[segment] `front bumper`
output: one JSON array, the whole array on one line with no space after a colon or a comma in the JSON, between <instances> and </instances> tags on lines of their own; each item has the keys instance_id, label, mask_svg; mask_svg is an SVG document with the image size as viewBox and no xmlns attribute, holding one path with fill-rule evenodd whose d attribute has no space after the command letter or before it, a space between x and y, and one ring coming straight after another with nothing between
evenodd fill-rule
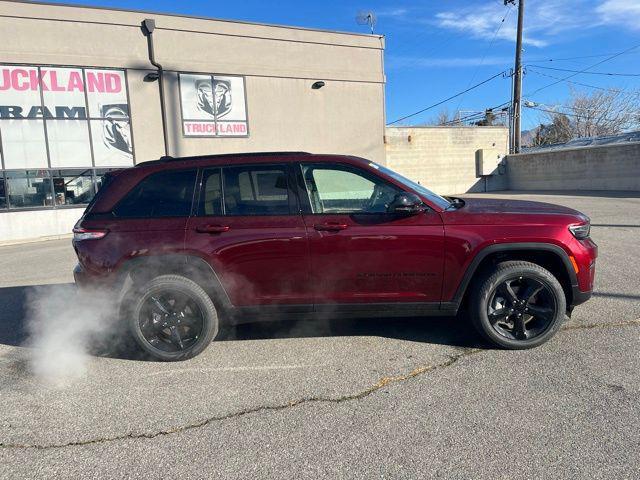
<instances>
[{"instance_id":1,"label":"front bumper","mask_svg":"<svg viewBox=\"0 0 640 480\"><path fill-rule=\"evenodd\" d=\"M591 297L593 292L591 290L585 292L581 291L577 286L573 287L571 308L572 307L579 305L588 301Z\"/></svg>"}]
</instances>

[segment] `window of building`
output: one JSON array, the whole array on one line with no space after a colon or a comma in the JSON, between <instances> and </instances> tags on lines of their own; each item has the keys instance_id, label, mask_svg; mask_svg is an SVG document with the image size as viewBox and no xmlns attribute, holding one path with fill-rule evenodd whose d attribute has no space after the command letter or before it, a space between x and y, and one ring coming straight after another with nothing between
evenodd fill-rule
<instances>
[{"instance_id":1,"label":"window of building","mask_svg":"<svg viewBox=\"0 0 640 480\"><path fill-rule=\"evenodd\" d=\"M7 206L6 190L5 185L4 173L0 171L0 209L5 209Z\"/></svg>"},{"instance_id":2,"label":"window of building","mask_svg":"<svg viewBox=\"0 0 640 480\"><path fill-rule=\"evenodd\" d=\"M289 201L289 195L286 168L282 166L273 166L269 165L261 166L244 166L224 168L224 196L225 214L230 215L240 215L244 216L259 215L286 215L290 214Z\"/></svg>"},{"instance_id":3,"label":"window of building","mask_svg":"<svg viewBox=\"0 0 640 480\"><path fill-rule=\"evenodd\" d=\"M38 170L42 176L50 178L51 202L45 199L41 205L35 199L38 194L26 193L24 198L31 198L28 207L53 208L69 205L86 204L99 186L98 180L100 170L135 165L128 98L126 74L124 70L110 69L7 65L0 64L0 166L7 175L6 185L0 174L0 187L11 197L9 190L16 191L20 188L19 172ZM0 208L20 208L19 194L14 201L0 203ZM67 185L61 192L60 181ZM69 170L78 168L78 173Z\"/></svg>"},{"instance_id":4,"label":"window of building","mask_svg":"<svg viewBox=\"0 0 640 480\"><path fill-rule=\"evenodd\" d=\"M385 213L388 205L399 191L398 189L383 180L359 171L346 167L326 165L303 165L303 174L313 213Z\"/></svg>"},{"instance_id":5,"label":"window of building","mask_svg":"<svg viewBox=\"0 0 640 480\"><path fill-rule=\"evenodd\" d=\"M94 194L93 176L90 168L85 170L55 170L51 171L55 198L55 205L59 206L63 205L86 204L90 201Z\"/></svg>"},{"instance_id":6,"label":"window of building","mask_svg":"<svg viewBox=\"0 0 640 480\"><path fill-rule=\"evenodd\" d=\"M47 170L23 170L19 171L6 171L6 189L9 206L16 209L25 208L50 207L54 202L50 175Z\"/></svg>"},{"instance_id":7,"label":"window of building","mask_svg":"<svg viewBox=\"0 0 640 480\"><path fill-rule=\"evenodd\" d=\"M119 217L134 217L138 218L155 217L178 217L190 215L196 174L196 170L180 171L173 170L153 174L145 178L135 187L125 197L114 209L114 214Z\"/></svg>"}]
</instances>

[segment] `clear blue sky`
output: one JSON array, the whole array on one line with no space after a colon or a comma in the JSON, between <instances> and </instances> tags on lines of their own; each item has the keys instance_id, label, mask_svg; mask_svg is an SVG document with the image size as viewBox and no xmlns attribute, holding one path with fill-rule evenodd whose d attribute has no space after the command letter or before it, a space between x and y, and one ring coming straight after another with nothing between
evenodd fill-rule
<instances>
[{"instance_id":1,"label":"clear blue sky","mask_svg":"<svg viewBox=\"0 0 640 480\"><path fill-rule=\"evenodd\" d=\"M87 0L79 2L67 0L72 3L173 13L355 32L367 32L367 27L356 24L355 17L359 11L369 10L378 14L376 33L386 36L387 120L391 121L434 103L513 66L516 8L504 6L502 0L345 1L333 0L314 1L302 0L243 0L234 2L146 0ZM524 79L524 95L529 94L556 81L541 74L562 78L572 73L539 68L544 67L581 70L614 54L638 45L637 49L592 68L594 72L640 74L640 0L527 0L525 22L524 63L532 65ZM499 77L477 89L409 120L405 123L420 123L435 116L441 108L469 110L482 110L510 99L510 80ZM579 74L569 80L607 88L640 89L640 76L614 76ZM568 95L570 84L562 82L528 96L531 100L550 106L561 103ZM538 124L542 114L533 110L523 109L523 128L529 128ZM593 91L588 86L572 85L580 90Z\"/></svg>"}]
</instances>

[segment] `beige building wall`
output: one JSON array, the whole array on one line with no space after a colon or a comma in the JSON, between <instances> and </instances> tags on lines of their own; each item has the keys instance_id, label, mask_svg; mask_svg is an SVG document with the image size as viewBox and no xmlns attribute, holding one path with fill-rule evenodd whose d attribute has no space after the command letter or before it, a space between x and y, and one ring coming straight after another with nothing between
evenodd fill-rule
<instances>
[{"instance_id":1,"label":"beige building wall","mask_svg":"<svg viewBox=\"0 0 640 480\"><path fill-rule=\"evenodd\" d=\"M440 194L459 194L467 192L477 192L506 189L506 177L503 166L494 169L492 176L478 177L477 165L478 151L483 149L486 157L492 158L503 157L508 153L508 129L504 127L387 127L386 132L385 148L387 166Z\"/></svg>"},{"instance_id":2,"label":"beige building wall","mask_svg":"<svg viewBox=\"0 0 640 480\"><path fill-rule=\"evenodd\" d=\"M166 70L239 75L245 75L250 134L248 138L184 138L181 131L176 76L170 74L167 83L167 95L171 154L180 155L275 150L305 150L317 153L355 154L377 161L384 161L384 104L383 39L378 36L343 33L136 12L5 1L0 1L0 62L53 65L115 67L127 69L135 153L138 162L162 156L162 135L157 83L146 83L141 80L152 68L149 63L146 40L140 30L140 21L150 17L156 20L155 40L156 58ZM326 82L322 89L312 90L310 85L318 79Z\"/></svg>"},{"instance_id":3,"label":"beige building wall","mask_svg":"<svg viewBox=\"0 0 640 480\"><path fill-rule=\"evenodd\" d=\"M156 59L166 70L166 96L170 155L179 156L238 152L289 150L357 155L384 163L384 106L383 37L375 36L140 12L47 4L26 3L0 0L0 64L118 68L126 71L135 162L156 159L164 154L158 83L142 81L146 74L155 70L148 61L147 41L139 26L144 19L151 18L157 23L154 35ZM187 138L183 136L177 72L245 76L249 136L240 138ZM47 208L40 210L0 210L0 243L35 237L68 234L85 207ZM310 87L317 81L325 81L325 87L315 90Z\"/></svg>"}]
</instances>

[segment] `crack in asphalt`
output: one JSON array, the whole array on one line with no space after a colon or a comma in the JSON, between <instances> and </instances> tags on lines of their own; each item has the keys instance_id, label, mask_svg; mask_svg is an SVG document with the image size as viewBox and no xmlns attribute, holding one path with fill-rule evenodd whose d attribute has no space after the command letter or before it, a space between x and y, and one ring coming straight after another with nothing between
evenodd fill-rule
<instances>
[{"instance_id":1,"label":"crack in asphalt","mask_svg":"<svg viewBox=\"0 0 640 480\"><path fill-rule=\"evenodd\" d=\"M43 450L56 449L68 447L93 445L131 439L149 439L178 433L206 426L212 423L240 417L255 413L273 411L278 411L309 403L339 403L362 399L389 385L400 383L439 369L450 367L463 358L475 354L493 351L490 349L466 348L456 355L450 355L445 362L417 367L405 374L381 377L375 384L359 392L337 397L309 397L291 401L283 404L258 406L223 415L210 417L197 422L149 433L131 433L110 437L97 438L60 444L38 444L0 443L0 449L30 449ZM602 328L611 328L629 326L640 326L640 319L603 324L599 323L571 325L564 326L560 331L566 331Z\"/></svg>"},{"instance_id":2,"label":"crack in asphalt","mask_svg":"<svg viewBox=\"0 0 640 480\"><path fill-rule=\"evenodd\" d=\"M415 368L408 373L394 376L385 376L369 387L356 393L335 397L308 397L295 400L283 404L258 406L219 416L210 417L200 421L151 433L130 433L117 436L91 439L60 444L8 444L0 442L0 448L9 449L35 449L42 450L62 448L66 447L91 445L130 439L149 439L182 432L202 427L214 422L236 418L255 413L282 410L308 403L339 403L361 399L366 397L386 386L411 379L431 371L448 367L454 364L462 358L485 350L468 348L456 355L450 355L446 361L436 364L422 366Z\"/></svg>"}]
</instances>

